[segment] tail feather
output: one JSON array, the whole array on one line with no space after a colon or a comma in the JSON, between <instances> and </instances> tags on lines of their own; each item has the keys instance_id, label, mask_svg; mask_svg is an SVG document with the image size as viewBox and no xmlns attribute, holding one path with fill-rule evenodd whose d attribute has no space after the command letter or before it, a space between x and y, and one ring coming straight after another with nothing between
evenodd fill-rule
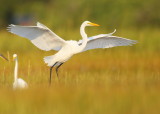
<instances>
[{"instance_id":1,"label":"tail feather","mask_svg":"<svg viewBox=\"0 0 160 114\"><path fill-rule=\"evenodd\" d=\"M54 55L50 56L48 56L44 57L44 61L48 66L52 66L54 63Z\"/></svg>"}]
</instances>

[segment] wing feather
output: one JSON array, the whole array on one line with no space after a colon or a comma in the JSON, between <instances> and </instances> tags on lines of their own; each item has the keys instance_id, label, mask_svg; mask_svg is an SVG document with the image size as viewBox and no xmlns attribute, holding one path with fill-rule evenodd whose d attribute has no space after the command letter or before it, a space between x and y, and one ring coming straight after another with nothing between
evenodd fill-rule
<instances>
[{"instance_id":1,"label":"wing feather","mask_svg":"<svg viewBox=\"0 0 160 114\"><path fill-rule=\"evenodd\" d=\"M48 28L44 25L38 22L37 21L37 26L23 26L15 25L11 24L8 28L8 31L12 33L28 39L31 40L32 43L40 49L43 50L48 51L53 49L56 50L60 50L62 46L67 42L58 36Z\"/></svg>"},{"instance_id":2,"label":"wing feather","mask_svg":"<svg viewBox=\"0 0 160 114\"><path fill-rule=\"evenodd\" d=\"M136 43L137 43L137 41L128 39L126 38L124 38L116 36L112 36L112 35L115 31L113 33L107 34L102 34L94 36L88 38L88 41L86 46L82 52L85 51L93 49L102 48L109 48L119 46L130 46ZM77 43L80 45L82 44L82 40L81 40Z\"/></svg>"}]
</instances>

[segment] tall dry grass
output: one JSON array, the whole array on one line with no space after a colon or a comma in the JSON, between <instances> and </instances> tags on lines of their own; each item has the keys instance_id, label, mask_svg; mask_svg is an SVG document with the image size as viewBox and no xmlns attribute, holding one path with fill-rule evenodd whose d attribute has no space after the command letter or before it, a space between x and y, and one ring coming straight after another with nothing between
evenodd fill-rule
<instances>
[{"instance_id":1,"label":"tall dry grass","mask_svg":"<svg viewBox=\"0 0 160 114\"><path fill-rule=\"evenodd\" d=\"M7 114L26 114L30 113L35 114L83 114L95 114L99 113L106 114L106 113L113 114L159 114L160 98L159 100L160 92L160 56L159 51L160 47L159 43L160 39L159 29L152 29L148 28L142 29L118 30L115 35L134 39L139 42L131 47L119 47L101 50L93 50L76 55L62 66L59 71L60 81L58 81L53 71L53 78L51 87L48 86L49 72L49 68L43 63L43 57L55 53L54 51L47 52L41 51L35 47L28 41L17 36L5 32L1 32L0 47L2 53L10 57L10 62L5 62L1 60L0 61L0 113ZM29 85L29 89L20 91L12 91L13 73L14 64L11 60L13 53L17 53L19 58L19 77L21 77L27 81ZM78 31L68 31L66 39L78 39L79 34ZM57 33L64 37L66 33L63 31ZM106 32L94 31L95 34L100 33L104 33Z\"/></svg>"}]
</instances>

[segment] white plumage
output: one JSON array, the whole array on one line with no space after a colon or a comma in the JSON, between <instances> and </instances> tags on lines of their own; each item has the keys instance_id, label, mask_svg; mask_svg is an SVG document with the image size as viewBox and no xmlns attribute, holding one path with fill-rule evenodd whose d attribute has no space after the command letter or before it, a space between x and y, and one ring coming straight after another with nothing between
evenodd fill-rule
<instances>
[{"instance_id":1,"label":"white plumage","mask_svg":"<svg viewBox=\"0 0 160 114\"><path fill-rule=\"evenodd\" d=\"M21 89L28 88L28 85L23 79L19 78L15 81L14 81L13 85L13 89Z\"/></svg>"},{"instance_id":2,"label":"white plumage","mask_svg":"<svg viewBox=\"0 0 160 114\"><path fill-rule=\"evenodd\" d=\"M66 42L58 36L50 30L50 29L43 25L38 22L37 21L37 26L20 26L11 24L8 28L9 28L9 31L22 37L24 37L30 40L31 40L32 43L36 46L42 50L48 51L53 49L58 50L56 49L62 47L62 45Z\"/></svg>"},{"instance_id":3,"label":"white plumage","mask_svg":"<svg viewBox=\"0 0 160 114\"><path fill-rule=\"evenodd\" d=\"M23 80L24 79L18 78L18 58L16 53L15 55L14 53L13 58L15 62L14 76L13 90L14 89L21 89L28 88L28 84Z\"/></svg>"},{"instance_id":4,"label":"white plumage","mask_svg":"<svg viewBox=\"0 0 160 114\"><path fill-rule=\"evenodd\" d=\"M112 33L113 35L116 31L115 29L114 32L107 34L102 34L90 37L88 39L86 47L82 50L84 51L91 50L91 49L104 48L109 48L119 46L129 46L127 45L131 46L131 45L136 43L137 41L124 38L116 36L112 36ZM81 45L83 41L81 40L77 43L80 45Z\"/></svg>"},{"instance_id":5,"label":"white plumage","mask_svg":"<svg viewBox=\"0 0 160 114\"><path fill-rule=\"evenodd\" d=\"M30 40L31 40L32 43L40 49L45 51L54 50L58 51L59 52L54 55L43 58L46 64L47 62L48 66L51 66L50 73L50 82L51 80L51 76L52 68L55 66L57 66L56 71L58 77L58 68L65 62L75 54L92 49L101 48L108 48L118 46L125 46L134 44L137 42L134 40L130 40L128 39L115 36L112 36L112 35L115 31L113 33L107 34L102 34L91 37L88 38L86 33L85 32L85 27L88 26L99 26L98 24L92 23L88 21L84 21L86 22L83 22L80 28L80 33L82 37L82 40L78 41L72 41L74 40L66 41L64 40L58 36L48 28L42 24L41 25L38 21L37 26L20 26L11 24L8 28L8 29L10 32L26 38Z\"/></svg>"}]
</instances>

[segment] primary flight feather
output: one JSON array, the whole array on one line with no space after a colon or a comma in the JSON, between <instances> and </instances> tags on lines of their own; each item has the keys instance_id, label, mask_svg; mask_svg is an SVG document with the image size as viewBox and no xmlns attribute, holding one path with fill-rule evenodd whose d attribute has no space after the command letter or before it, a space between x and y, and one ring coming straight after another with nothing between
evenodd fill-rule
<instances>
[{"instance_id":1,"label":"primary flight feather","mask_svg":"<svg viewBox=\"0 0 160 114\"><path fill-rule=\"evenodd\" d=\"M62 39L53 32L50 29L43 25L38 22L37 21L37 26L20 26L11 24L8 28L8 30L12 33L16 34L22 37L24 37L30 40L31 40L32 43L36 46L42 50L48 51L53 49L54 50L58 50L65 44L65 40Z\"/></svg>"},{"instance_id":2,"label":"primary flight feather","mask_svg":"<svg viewBox=\"0 0 160 114\"><path fill-rule=\"evenodd\" d=\"M64 40L57 35L44 25L38 22L37 25L38 26L20 26L11 24L8 28L8 30L12 33L28 39L36 46L40 49L45 51L54 50L59 51L54 55L45 57L44 60L50 67L50 84L51 82L51 75L52 69L55 65L56 66L56 70L57 76L58 78L58 68L65 62L75 54L89 50L93 49L102 48L109 48L119 46L126 46L131 45L136 43L136 41L116 36L112 36L112 35L115 31L112 33L106 34L102 34L91 37L88 38L87 34L85 32L85 27L88 26L99 26L98 24L92 23L88 21L84 21L81 26L80 29L80 33L82 37L82 40L76 41L71 40L67 41Z\"/></svg>"}]
</instances>

